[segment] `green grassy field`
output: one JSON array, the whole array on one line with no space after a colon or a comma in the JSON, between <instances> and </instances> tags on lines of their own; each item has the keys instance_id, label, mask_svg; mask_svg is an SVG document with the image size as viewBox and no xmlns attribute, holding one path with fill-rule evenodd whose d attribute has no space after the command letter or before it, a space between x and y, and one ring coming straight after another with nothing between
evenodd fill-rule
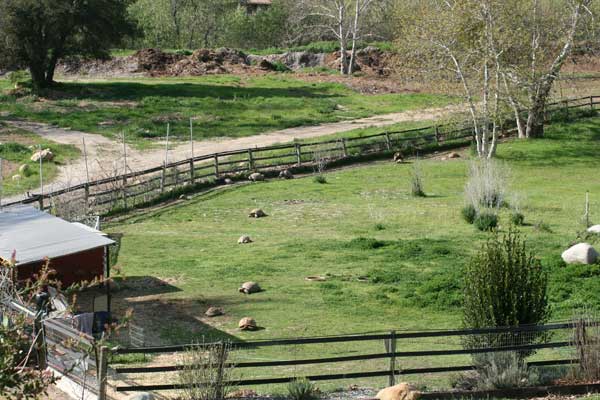
<instances>
[{"instance_id":1,"label":"green grassy field","mask_svg":"<svg viewBox=\"0 0 600 400\"><path fill-rule=\"evenodd\" d=\"M412 198L409 194L409 166L384 163L329 173L325 185L315 184L311 178L251 185L195 200L188 204L110 227L111 231L125 233L120 261L127 276L172 278L178 290L163 297L169 300L197 301L209 305L225 304L232 319L222 330L235 333L236 318L251 313L266 329L257 333L240 335L245 338L296 336L300 333L310 335L394 328L397 317L402 316L402 326L407 329L455 327L460 324L460 269L486 236L461 220L462 193L467 169L466 160L446 162L431 160L423 162L427 198ZM598 266L563 268L558 256L581 229L585 191L592 193L592 216L600 213L594 194L600 192L600 184L591 179L600 162L597 158L600 119L589 119L576 124L551 126L546 139L528 142L511 141L500 146L499 155L512 169L512 192L520 196L527 223L545 222L552 232L540 231L533 226L523 227L533 249L542 259L551 276L550 292L555 318L567 318L573 309L587 302L599 306ZM246 279L261 282L266 291L256 296L240 297L236 289ZM174 341L189 340L191 332L177 329L176 325L168 328L169 337ZM247 211L262 207L270 217L256 220L247 218ZM250 245L240 246L235 243L241 234L249 234L256 242ZM308 282L303 279L311 275L328 275L327 282ZM351 329L343 323L347 315L352 315ZM506 227L508 221L505 209L501 226ZM369 276L369 283L357 281L360 276Z\"/></svg>"},{"instance_id":2,"label":"green grassy field","mask_svg":"<svg viewBox=\"0 0 600 400\"><path fill-rule=\"evenodd\" d=\"M341 84L331 83L310 83L282 74L245 78L229 75L192 78L141 79L81 82L64 82L42 101L33 96L17 98L6 94L0 97L0 111L9 117L26 118L89 132L113 136L125 131L132 142L142 146L151 144L153 139L166 136L166 124L171 123L173 138L186 140L189 136L189 118L194 118L195 138L240 137L278 129L358 118L378 114L445 105L453 101L449 97L425 94L387 94L368 96L362 95ZM0 81L0 88L8 86L7 82Z\"/></svg>"},{"instance_id":3,"label":"green grassy field","mask_svg":"<svg viewBox=\"0 0 600 400\"><path fill-rule=\"evenodd\" d=\"M462 220L463 190L467 175L469 151L460 160L444 161L432 159L422 161L427 198L410 197L409 164L398 165L387 162L329 172L326 184L316 184L311 177L246 185L200 196L194 200L107 226L107 231L124 234L118 263L126 279L118 278L114 297L117 310L134 308L134 318L141 320L154 343L183 343L216 336L244 340L397 330L416 330L461 327L462 267L488 236ZM592 221L600 221L600 183L593 179L600 164L600 118L588 118L575 123L548 126L546 138L533 141L512 140L500 145L498 157L511 171L510 193L520 198L520 207L528 223L520 229L549 274L552 320L568 319L579 306L600 307L600 266L565 266L559 257L582 229L585 191L590 190ZM382 343L363 343L262 349L239 354L241 360L270 360L382 352ZM384 361L374 361L326 366L281 368L258 371L263 377L385 369ZM401 359L401 368L465 364L470 358L461 357ZM399 341L401 349L458 348L459 342L434 339ZM405 378L429 389L447 387L452 377L435 375ZM258 281L266 291L248 297L237 292L240 283L250 280ZM255 332L238 331L237 322L244 316L254 317L263 329ZM209 320L202 315L209 306L223 306L226 315ZM570 349L540 352L536 357L571 358ZM269 215L261 219L249 219L247 213L258 206ZM380 386L385 384L382 379L355 380L351 383ZM500 230L507 230L510 210L502 209ZM255 243L243 245L235 243L241 234L249 234ZM310 282L304 278L317 275L327 278L322 282ZM319 385L327 389L341 387L338 382ZM264 387L264 391L282 391L281 387Z\"/></svg>"},{"instance_id":4,"label":"green grassy field","mask_svg":"<svg viewBox=\"0 0 600 400\"><path fill-rule=\"evenodd\" d=\"M30 158L40 144L43 149L50 148L55 156L53 160L42 164L44 181L47 183L52 181L57 175L58 167L80 156L80 152L75 146L59 144L42 138L32 133L23 130L5 126L0 123L0 156L3 160L3 168L2 175L3 179L2 188L3 196L10 196L40 187L39 164L32 162ZM28 165L28 173L20 173L19 168L23 165ZM20 179L16 180L11 179L15 175L20 175Z\"/></svg>"}]
</instances>

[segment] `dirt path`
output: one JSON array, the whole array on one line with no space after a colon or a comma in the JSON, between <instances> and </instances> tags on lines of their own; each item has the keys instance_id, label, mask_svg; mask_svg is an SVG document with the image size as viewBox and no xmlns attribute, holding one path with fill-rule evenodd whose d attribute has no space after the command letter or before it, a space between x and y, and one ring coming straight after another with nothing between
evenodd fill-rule
<instances>
[{"instance_id":1,"label":"dirt path","mask_svg":"<svg viewBox=\"0 0 600 400\"><path fill-rule=\"evenodd\" d=\"M361 128L387 126L402 122L434 120L460 110L460 106L453 105L445 107L389 114L348 121L293 128L240 138L221 138L213 140L195 141L193 153L197 156L245 148L266 146L279 143L334 134ZM4 121L9 124L22 129L33 132L47 139L58 143L75 145L83 151L83 140L85 140L88 162L89 175L91 180L114 175L115 171L122 173L124 169L123 145L101 135L54 127L46 124L27 121ZM44 191L47 192L85 182L87 178L85 158L83 156L69 164L61 167L58 175L54 182L45 186ZM136 171L154 167L163 163L165 159L164 149L141 151L126 145L127 171ZM170 162L189 158L191 154L189 143L175 143L170 148L168 158ZM18 201L23 196L15 196L4 201ZM40 190L33 190L34 194Z\"/></svg>"}]
</instances>

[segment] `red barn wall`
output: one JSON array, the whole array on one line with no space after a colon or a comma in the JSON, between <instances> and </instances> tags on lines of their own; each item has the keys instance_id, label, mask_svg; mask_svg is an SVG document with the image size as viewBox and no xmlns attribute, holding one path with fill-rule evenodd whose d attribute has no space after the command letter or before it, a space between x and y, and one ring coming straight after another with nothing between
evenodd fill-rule
<instances>
[{"instance_id":1,"label":"red barn wall","mask_svg":"<svg viewBox=\"0 0 600 400\"><path fill-rule=\"evenodd\" d=\"M59 280L66 287L82 281L90 281L97 277L102 278L104 274L104 247L98 248L70 255L50 259L50 268L56 271L55 279ZM33 275L39 271L44 264L44 261L27 264L17 266L17 280L23 281L33 277Z\"/></svg>"}]
</instances>

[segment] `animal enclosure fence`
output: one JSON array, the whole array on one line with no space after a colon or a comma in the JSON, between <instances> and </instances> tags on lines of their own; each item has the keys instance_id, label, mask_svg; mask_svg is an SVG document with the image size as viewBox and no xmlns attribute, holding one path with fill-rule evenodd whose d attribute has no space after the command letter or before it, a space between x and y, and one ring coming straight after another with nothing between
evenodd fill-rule
<instances>
[{"instance_id":1,"label":"animal enclosure fence","mask_svg":"<svg viewBox=\"0 0 600 400\"><path fill-rule=\"evenodd\" d=\"M53 208L60 214L62 209L75 209L80 212L104 214L114 211L129 209L173 198L183 193L227 183L227 179L236 180L246 179L250 173L259 172L269 175L276 175L279 170L286 169L305 171L315 167L315 153L326 158L326 163L341 163L370 158L383 157L397 151L410 155L418 154L467 145L473 138L472 123L455 123L435 125L415 129L392 131L354 137L343 137L324 141L300 142L230 151L199 156L154 167L149 169L111 176L42 194L35 194L28 198L3 205L38 203L41 209ZM583 110L595 111L600 95L573 99L567 99L547 105L545 113L546 120L551 120L557 116L571 118ZM507 121L503 127L503 135L508 134L514 127L514 121Z\"/></svg>"},{"instance_id":2,"label":"animal enclosure fence","mask_svg":"<svg viewBox=\"0 0 600 400\"><path fill-rule=\"evenodd\" d=\"M28 333L33 341L39 343L35 347L36 363L42 367L49 367L77 384L81 390L90 392L98 395L100 386L99 381L100 372L98 358L99 357L94 338L75 329L71 325L66 319L42 317L26 306L15 301L5 301L0 304L0 320L5 316L10 321L17 317L24 318L30 328Z\"/></svg>"},{"instance_id":3,"label":"animal enclosure fence","mask_svg":"<svg viewBox=\"0 0 600 400\"><path fill-rule=\"evenodd\" d=\"M460 330L438 330L415 332L397 331L339 336L253 341L232 343L232 356L226 363L234 371L230 386L250 386L284 384L304 377L312 381L357 380L363 378L384 378L390 385L395 383L397 377L411 376L411 381L432 388L447 387L451 374L475 370L474 360L493 355L504 354L518 354L526 358L528 366L532 368L560 368L578 363L575 339L582 328L575 323L554 323L545 325L530 325L515 327ZM157 391L177 391L184 387L178 379L177 372L189 367L180 363L166 365L162 362L140 365L120 364L116 360L108 370L113 372L109 379L113 381L116 392ZM135 348L118 348L113 350L113 355L120 356L131 354L160 355L170 354L176 356L192 347L207 348L210 344L190 344L174 346ZM598 326L598 322L588 321L586 326Z\"/></svg>"}]
</instances>

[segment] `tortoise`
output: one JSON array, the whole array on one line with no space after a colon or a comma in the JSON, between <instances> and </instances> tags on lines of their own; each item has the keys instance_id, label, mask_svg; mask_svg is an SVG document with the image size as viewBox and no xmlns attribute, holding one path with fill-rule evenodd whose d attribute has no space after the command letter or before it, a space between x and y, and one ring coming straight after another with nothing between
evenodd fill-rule
<instances>
[{"instance_id":1,"label":"tortoise","mask_svg":"<svg viewBox=\"0 0 600 400\"><path fill-rule=\"evenodd\" d=\"M258 283L250 281L242 284L240 288L239 287L239 292L247 294L257 293L262 291L262 290Z\"/></svg>"},{"instance_id":2,"label":"tortoise","mask_svg":"<svg viewBox=\"0 0 600 400\"><path fill-rule=\"evenodd\" d=\"M256 172L254 173L253 173L247 178L250 180L254 182L260 181L264 181L265 178L263 174Z\"/></svg>"},{"instance_id":3,"label":"tortoise","mask_svg":"<svg viewBox=\"0 0 600 400\"><path fill-rule=\"evenodd\" d=\"M238 240L238 244L246 244L251 243L253 242L249 236L245 235L242 235Z\"/></svg>"},{"instance_id":4,"label":"tortoise","mask_svg":"<svg viewBox=\"0 0 600 400\"><path fill-rule=\"evenodd\" d=\"M218 307L209 307L205 313L206 316L209 317L214 317L219 316L224 314L224 312L222 308Z\"/></svg>"},{"instance_id":5,"label":"tortoise","mask_svg":"<svg viewBox=\"0 0 600 400\"><path fill-rule=\"evenodd\" d=\"M249 217L254 218L260 218L265 217L268 215L261 209L255 209L250 212Z\"/></svg>"},{"instance_id":6,"label":"tortoise","mask_svg":"<svg viewBox=\"0 0 600 400\"><path fill-rule=\"evenodd\" d=\"M240 320L238 325L240 330L254 330L258 329L256 321L252 318L248 317L245 317Z\"/></svg>"},{"instance_id":7,"label":"tortoise","mask_svg":"<svg viewBox=\"0 0 600 400\"><path fill-rule=\"evenodd\" d=\"M279 173L279 178L284 179L293 179L294 177L292 173L287 169L285 169Z\"/></svg>"}]
</instances>

